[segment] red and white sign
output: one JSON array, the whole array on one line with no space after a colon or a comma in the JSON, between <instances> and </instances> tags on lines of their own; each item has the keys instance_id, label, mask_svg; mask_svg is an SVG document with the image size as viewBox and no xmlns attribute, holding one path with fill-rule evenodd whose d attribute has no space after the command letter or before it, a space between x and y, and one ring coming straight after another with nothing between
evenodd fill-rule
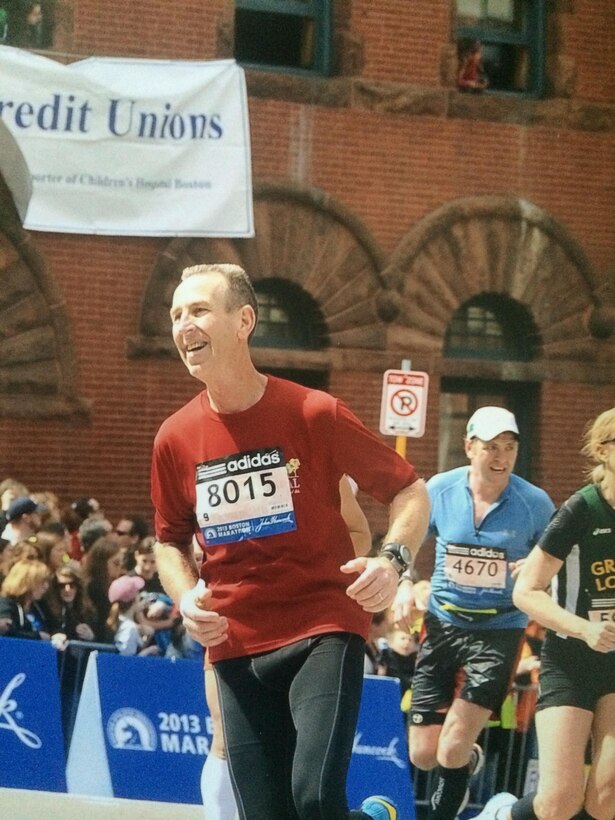
<instances>
[{"instance_id":1,"label":"red and white sign","mask_svg":"<svg viewBox=\"0 0 615 820\"><path fill-rule=\"evenodd\" d=\"M415 437L420 437L424 434L429 380L428 374L420 371L388 370L384 373L380 420L380 432L384 435Z\"/></svg>"}]
</instances>

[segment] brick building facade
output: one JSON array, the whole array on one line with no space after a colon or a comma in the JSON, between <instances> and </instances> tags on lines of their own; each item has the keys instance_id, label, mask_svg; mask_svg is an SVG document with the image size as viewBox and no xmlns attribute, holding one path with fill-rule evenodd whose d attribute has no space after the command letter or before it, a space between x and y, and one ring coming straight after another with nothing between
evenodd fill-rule
<instances>
[{"instance_id":1,"label":"brick building facade","mask_svg":"<svg viewBox=\"0 0 615 820\"><path fill-rule=\"evenodd\" d=\"M125 238L27 232L21 227L6 186L0 186L0 476L18 477L33 490L53 489L66 501L85 494L99 498L112 518L139 510L150 516L148 473L152 440L161 420L199 390L170 350L167 306L172 286L185 263L238 260L258 284L273 279L306 296L323 326L323 344L301 349L258 347L254 355L259 366L314 379L345 400L375 431L378 427L382 373L406 360L431 374L426 436L408 441L408 456L427 477L455 457L466 412L482 401L506 402L519 414L524 434L523 472L560 501L583 481L580 440L586 421L615 403L614 102L612 89L614 22L610 0L549 0L545 2L544 89L541 95L499 93L463 94L455 88L456 0L334 1L331 76L247 67L256 223L255 239L233 240ZM203 60L234 56L234 3L229 0L162 2L158 0L57 0L53 5L53 38L45 54L66 63L91 55ZM506 356L489 349L486 320L493 312L522 354ZM468 334L474 307L484 328L479 356L454 341L455 320ZM384 511L363 498L374 529L384 528Z\"/></svg>"}]
</instances>

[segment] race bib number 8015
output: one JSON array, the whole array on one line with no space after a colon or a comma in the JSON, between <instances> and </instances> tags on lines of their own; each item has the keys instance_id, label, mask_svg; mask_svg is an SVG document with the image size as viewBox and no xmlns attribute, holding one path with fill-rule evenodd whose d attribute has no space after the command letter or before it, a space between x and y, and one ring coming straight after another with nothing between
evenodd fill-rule
<instances>
[{"instance_id":1,"label":"race bib number 8015","mask_svg":"<svg viewBox=\"0 0 615 820\"><path fill-rule=\"evenodd\" d=\"M278 448L264 448L235 454L199 464L196 469L196 507L197 519L207 546L228 543L296 530L296 524L289 479L282 451Z\"/></svg>"}]
</instances>

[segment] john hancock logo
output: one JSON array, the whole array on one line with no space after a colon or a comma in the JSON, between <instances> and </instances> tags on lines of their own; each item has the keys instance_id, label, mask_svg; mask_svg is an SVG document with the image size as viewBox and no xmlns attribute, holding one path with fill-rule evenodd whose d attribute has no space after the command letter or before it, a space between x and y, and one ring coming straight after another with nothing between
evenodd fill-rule
<instances>
[{"instance_id":1,"label":"john hancock logo","mask_svg":"<svg viewBox=\"0 0 615 820\"><path fill-rule=\"evenodd\" d=\"M23 718L23 714L18 709L18 703L16 699L12 697L12 693L27 679L25 673L18 673L11 680L0 695L0 728L14 733L19 740L25 745L33 749L38 749L42 747L42 742L38 735L21 725L20 722Z\"/></svg>"},{"instance_id":2,"label":"john hancock logo","mask_svg":"<svg viewBox=\"0 0 615 820\"><path fill-rule=\"evenodd\" d=\"M361 732L356 732L353 747L353 753L359 755L365 755L386 763L391 763L401 769L407 769L407 764L398 753L399 736L391 737L387 745L377 745L367 744L361 741L363 736Z\"/></svg>"}]
</instances>

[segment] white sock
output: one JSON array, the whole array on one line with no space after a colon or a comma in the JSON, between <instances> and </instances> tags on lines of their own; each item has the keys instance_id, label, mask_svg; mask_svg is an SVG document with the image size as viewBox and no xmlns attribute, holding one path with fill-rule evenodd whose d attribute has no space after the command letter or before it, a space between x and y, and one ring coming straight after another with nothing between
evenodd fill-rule
<instances>
[{"instance_id":1,"label":"white sock","mask_svg":"<svg viewBox=\"0 0 615 820\"><path fill-rule=\"evenodd\" d=\"M205 815L205 820L234 820L237 810L231 783L227 760L210 753L207 757L201 773L201 792Z\"/></svg>"}]
</instances>

